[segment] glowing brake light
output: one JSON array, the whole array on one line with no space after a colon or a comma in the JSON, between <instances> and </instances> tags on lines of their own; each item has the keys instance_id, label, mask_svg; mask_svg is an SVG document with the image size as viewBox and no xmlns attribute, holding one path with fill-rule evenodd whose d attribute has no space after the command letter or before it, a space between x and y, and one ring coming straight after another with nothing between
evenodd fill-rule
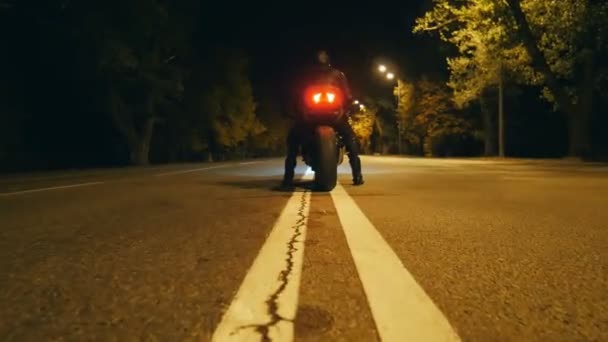
<instances>
[{"instance_id":1,"label":"glowing brake light","mask_svg":"<svg viewBox=\"0 0 608 342\"><path fill-rule=\"evenodd\" d=\"M320 93L316 93L318 94L313 95L313 100L315 103L319 103L321 99L322 94Z\"/></svg>"},{"instance_id":2,"label":"glowing brake light","mask_svg":"<svg viewBox=\"0 0 608 342\"><path fill-rule=\"evenodd\" d=\"M341 89L330 85L313 85L308 87L304 91L304 95L303 100L308 109L319 112L320 111L334 111L340 109L343 104L344 100Z\"/></svg>"}]
</instances>

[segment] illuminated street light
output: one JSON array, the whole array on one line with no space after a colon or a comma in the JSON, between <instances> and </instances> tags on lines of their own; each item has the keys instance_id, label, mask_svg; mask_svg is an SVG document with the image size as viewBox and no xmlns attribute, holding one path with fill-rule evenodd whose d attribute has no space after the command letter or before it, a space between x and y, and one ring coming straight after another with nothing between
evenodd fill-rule
<instances>
[{"instance_id":1,"label":"illuminated street light","mask_svg":"<svg viewBox=\"0 0 608 342\"><path fill-rule=\"evenodd\" d=\"M386 77L388 77L386 78L390 80L394 79L394 74L389 72L390 73L387 73Z\"/></svg>"},{"instance_id":2,"label":"illuminated street light","mask_svg":"<svg viewBox=\"0 0 608 342\"><path fill-rule=\"evenodd\" d=\"M356 100L353 102L355 105L359 104L359 102L360 101Z\"/></svg>"},{"instance_id":3,"label":"illuminated street light","mask_svg":"<svg viewBox=\"0 0 608 342\"><path fill-rule=\"evenodd\" d=\"M359 107L362 111L363 110L365 109L365 106L362 104L360 104Z\"/></svg>"},{"instance_id":4,"label":"illuminated street light","mask_svg":"<svg viewBox=\"0 0 608 342\"><path fill-rule=\"evenodd\" d=\"M386 72L387 69L385 65L379 65L378 70L383 73Z\"/></svg>"}]
</instances>

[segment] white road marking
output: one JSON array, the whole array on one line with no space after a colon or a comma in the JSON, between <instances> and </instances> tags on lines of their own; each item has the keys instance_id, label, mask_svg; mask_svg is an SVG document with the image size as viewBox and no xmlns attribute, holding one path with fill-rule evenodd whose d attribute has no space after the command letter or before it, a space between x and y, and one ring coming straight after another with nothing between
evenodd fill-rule
<instances>
[{"instance_id":1,"label":"white road marking","mask_svg":"<svg viewBox=\"0 0 608 342\"><path fill-rule=\"evenodd\" d=\"M260 164L265 163L270 163L275 162L279 159L277 158L271 158L267 159L260 159L249 161L244 162L240 162L240 165ZM281 160L280 158L279 160Z\"/></svg>"},{"instance_id":2,"label":"white road marking","mask_svg":"<svg viewBox=\"0 0 608 342\"><path fill-rule=\"evenodd\" d=\"M32 177L28 178L27 177L17 178L12 178L0 179L0 183L18 183L29 182L49 180L57 180L69 178L86 177L91 176L91 174L74 175L68 174L69 175L47 176Z\"/></svg>"},{"instance_id":3,"label":"white road marking","mask_svg":"<svg viewBox=\"0 0 608 342\"><path fill-rule=\"evenodd\" d=\"M349 195L339 183L331 194L352 255L380 336L383 341L460 341L458 336L442 313L403 265L399 258Z\"/></svg>"},{"instance_id":4,"label":"white road marking","mask_svg":"<svg viewBox=\"0 0 608 342\"><path fill-rule=\"evenodd\" d=\"M212 341L260 341L266 329L266 336L273 341L294 341L294 321L297 310L306 232L306 227L310 204L310 191L293 193L244 279L237 293L213 335ZM311 179L312 173L309 168L302 179ZM276 317L270 313L270 306L276 305ZM287 276L287 282L281 281L283 276ZM296 226L301 235L296 236ZM291 250L291 259L287 256ZM286 273L289 264L290 272Z\"/></svg>"},{"instance_id":5,"label":"white road marking","mask_svg":"<svg viewBox=\"0 0 608 342\"><path fill-rule=\"evenodd\" d=\"M235 165L220 165L216 166L211 166L193 169L175 171L157 174L155 176L159 177L173 175L180 174L189 173L208 170L222 168L229 167Z\"/></svg>"},{"instance_id":6,"label":"white road marking","mask_svg":"<svg viewBox=\"0 0 608 342\"><path fill-rule=\"evenodd\" d=\"M208 170L221 168L232 167L242 165L249 165L261 163L265 162L263 161L250 161L248 162L241 162L237 164L228 164L213 166L204 167L200 168L184 170L173 171L159 174L156 174L157 177L164 176L180 174L195 172Z\"/></svg>"},{"instance_id":7,"label":"white road marking","mask_svg":"<svg viewBox=\"0 0 608 342\"><path fill-rule=\"evenodd\" d=\"M44 188L26 190L11 192L4 193L0 193L0 196L6 196L22 194L29 193L39 192L52 190L65 189L70 188L87 186L99 184L101 184L104 182L89 182L87 183L73 184L71 185L59 186Z\"/></svg>"}]
</instances>

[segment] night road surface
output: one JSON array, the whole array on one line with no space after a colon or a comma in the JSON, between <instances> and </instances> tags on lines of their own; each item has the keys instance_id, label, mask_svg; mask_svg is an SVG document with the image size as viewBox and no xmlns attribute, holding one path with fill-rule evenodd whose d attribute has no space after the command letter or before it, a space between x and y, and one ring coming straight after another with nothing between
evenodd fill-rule
<instances>
[{"instance_id":1,"label":"night road surface","mask_svg":"<svg viewBox=\"0 0 608 342\"><path fill-rule=\"evenodd\" d=\"M437 159L364 157L365 186L352 187L348 166L341 167L340 184L332 193L312 193L305 187L313 175L301 164L297 170L303 186L290 193L273 190L282 177L282 160L45 173L0 178L0 341L94 340L225 341L608 341L608 167L557 161Z\"/></svg>"}]
</instances>

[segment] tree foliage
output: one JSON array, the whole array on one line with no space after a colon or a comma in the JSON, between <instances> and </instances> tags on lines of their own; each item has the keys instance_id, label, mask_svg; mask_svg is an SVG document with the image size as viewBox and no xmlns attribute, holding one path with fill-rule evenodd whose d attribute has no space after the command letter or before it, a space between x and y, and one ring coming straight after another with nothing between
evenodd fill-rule
<instances>
[{"instance_id":1,"label":"tree foliage","mask_svg":"<svg viewBox=\"0 0 608 342\"><path fill-rule=\"evenodd\" d=\"M394 91L398 105L397 113L403 138L413 151L420 154L431 155L443 154L446 152L439 150L441 143L446 139L454 137L461 137L471 133L471 125L463 118L458 116L452 100L452 95L450 89L440 82L432 80L427 77L423 77L415 83L407 83L400 80Z\"/></svg>"},{"instance_id":2,"label":"tree foliage","mask_svg":"<svg viewBox=\"0 0 608 342\"><path fill-rule=\"evenodd\" d=\"M372 97L368 96L361 99L367 109L373 116L373 122L372 133L370 137L370 141L369 152L390 153L394 148L397 135L396 119L394 113L395 110L393 98Z\"/></svg>"},{"instance_id":3,"label":"tree foliage","mask_svg":"<svg viewBox=\"0 0 608 342\"><path fill-rule=\"evenodd\" d=\"M465 1L435 0L433 9L417 20L414 32L437 31L441 39L454 45L457 49L459 55L447 59L451 75L448 85L454 90L454 99L457 105L462 106L468 105L472 101L477 100L487 88L497 85L502 75L506 73L517 75L524 73L532 77L531 70L528 66L529 60L522 45L517 41L509 28L513 24L508 22L508 9L502 1L496 0L477 0Z\"/></svg>"},{"instance_id":4,"label":"tree foliage","mask_svg":"<svg viewBox=\"0 0 608 342\"><path fill-rule=\"evenodd\" d=\"M251 137L251 146L255 155L270 155L283 154L285 151L285 145L289 128L290 122L284 112L284 108L277 98L276 94L271 89L267 89L256 96L259 105L256 108L256 114L262 125L266 128L262 133Z\"/></svg>"},{"instance_id":5,"label":"tree foliage","mask_svg":"<svg viewBox=\"0 0 608 342\"><path fill-rule=\"evenodd\" d=\"M377 115L378 111L377 107L373 105L369 105L361 109L357 112L352 114L349 120L361 147L362 151L366 153L370 152L371 142L371 138L377 123L376 122Z\"/></svg>"},{"instance_id":6,"label":"tree foliage","mask_svg":"<svg viewBox=\"0 0 608 342\"><path fill-rule=\"evenodd\" d=\"M88 71L103 86L107 111L116 127L126 140L131 154L131 162L135 164L148 164L150 144L156 123L166 122L170 114L180 114L175 109L182 101L187 70L179 61L188 57L194 17L188 17L185 12L189 7L183 7L188 2L180 1L170 3L154 0L128 0L124 1L110 0L71 4L67 10L74 20L73 34L81 48L82 54L93 56L92 69Z\"/></svg>"},{"instance_id":7,"label":"tree foliage","mask_svg":"<svg viewBox=\"0 0 608 342\"><path fill-rule=\"evenodd\" d=\"M579 154L585 147L586 126L585 118L589 113L592 94L599 89L606 76L606 62L599 63L598 56L605 55L608 39L608 4L604 2L584 0L563 0L558 3L541 0L434 0L433 8L422 17L417 19L414 32L430 31L438 33L441 39L457 47L458 55L447 60L452 75L448 84L454 89L456 104L463 105L478 99L485 89L496 84L501 77L508 76L511 81L543 86L544 97L573 118L571 134L571 154Z\"/></svg>"},{"instance_id":8,"label":"tree foliage","mask_svg":"<svg viewBox=\"0 0 608 342\"><path fill-rule=\"evenodd\" d=\"M256 103L254 102L252 86L247 76L247 60L243 55L232 51L225 51L217 54L215 62L210 65L214 68L208 80L208 86L201 95L201 105L200 112L203 117L203 125L209 129L206 136L209 145L215 152L234 149L251 138L263 133L266 129L256 115Z\"/></svg>"},{"instance_id":9,"label":"tree foliage","mask_svg":"<svg viewBox=\"0 0 608 342\"><path fill-rule=\"evenodd\" d=\"M401 135L401 139L407 141L410 145L421 146L425 133L425 128L417 122L417 104L418 97L414 83L410 83L398 80L398 83L393 92L397 100L397 108L396 112L397 128Z\"/></svg>"},{"instance_id":10,"label":"tree foliage","mask_svg":"<svg viewBox=\"0 0 608 342\"><path fill-rule=\"evenodd\" d=\"M0 51L0 72L3 76L0 80L0 166L1 170L15 169L95 166L202 160L208 156L219 159L257 155L273 155L283 150L287 129L281 108L274 100L278 97L274 84L270 94L262 94L260 107L248 74L248 59L246 54L219 47L232 44L211 39L213 26L201 22L201 2L197 0L93 0L85 2L54 0L37 3L8 0L0 3Z\"/></svg>"}]
</instances>

